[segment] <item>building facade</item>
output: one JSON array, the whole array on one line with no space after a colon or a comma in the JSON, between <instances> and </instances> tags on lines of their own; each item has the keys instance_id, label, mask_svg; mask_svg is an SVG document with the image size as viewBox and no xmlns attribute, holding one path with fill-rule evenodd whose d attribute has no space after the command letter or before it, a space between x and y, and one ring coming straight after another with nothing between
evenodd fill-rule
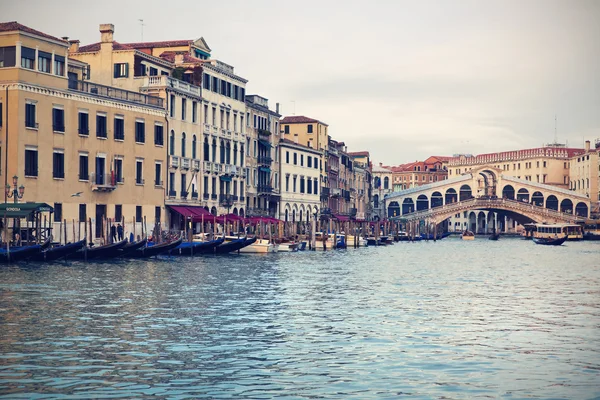
<instances>
[{"instance_id":1,"label":"building facade","mask_svg":"<svg viewBox=\"0 0 600 400\"><path fill-rule=\"evenodd\" d=\"M355 220L371 220L372 216L372 177L370 155L368 151L361 151L348 153L352 159L354 164L354 180L350 188L351 198L356 209Z\"/></svg>"},{"instance_id":2,"label":"building facade","mask_svg":"<svg viewBox=\"0 0 600 400\"><path fill-rule=\"evenodd\" d=\"M600 215L600 158L599 154L600 150L600 140L596 140L594 148L591 148L590 140L585 142L585 153L574 155L569 161L569 189L590 198L592 215L596 217Z\"/></svg>"},{"instance_id":3,"label":"building facade","mask_svg":"<svg viewBox=\"0 0 600 400\"><path fill-rule=\"evenodd\" d=\"M420 186L447 179L448 175L447 166L450 157L432 156L423 161L417 161L389 168L393 171L393 190L398 191Z\"/></svg>"},{"instance_id":4,"label":"building facade","mask_svg":"<svg viewBox=\"0 0 600 400\"><path fill-rule=\"evenodd\" d=\"M372 166L372 186L373 190L372 201L372 218L380 220L386 217L385 196L393 192L393 188L392 184L393 174L392 170L380 164Z\"/></svg>"},{"instance_id":5,"label":"building facade","mask_svg":"<svg viewBox=\"0 0 600 400\"><path fill-rule=\"evenodd\" d=\"M25 189L23 201L47 203L54 207L54 227L65 221L75 226L67 231L68 239L87 236L89 240L106 239L103 221L107 218L126 221L125 231L141 233L144 221L148 230L161 223L164 215L162 181L154 177L163 173L165 160L163 143L152 139L165 132L163 99L95 83L91 79L97 71L91 65L70 58L68 41L50 36L17 23L1 23L0 28L0 46L2 57L0 61L0 108L7 117L1 124L3 155L6 167L1 169L1 177L7 183L13 183L7 177L17 176ZM91 237L85 232L83 221L92 221Z\"/></svg>"},{"instance_id":6,"label":"building facade","mask_svg":"<svg viewBox=\"0 0 600 400\"><path fill-rule=\"evenodd\" d=\"M276 217L279 213L280 188L279 183L279 171L280 163L278 147L280 138L279 127L280 113L269 109L267 98L256 95L246 96L247 118L249 124L246 137L246 147L248 151L246 159L246 176L247 190L246 215L251 216L267 216Z\"/></svg>"},{"instance_id":7,"label":"building facade","mask_svg":"<svg viewBox=\"0 0 600 400\"><path fill-rule=\"evenodd\" d=\"M312 218L320 212L320 179L319 162L321 151L291 141L283 138L279 143L280 175L281 198L280 203L279 219L286 221L299 222L310 222Z\"/></svg>"}]
</instances>

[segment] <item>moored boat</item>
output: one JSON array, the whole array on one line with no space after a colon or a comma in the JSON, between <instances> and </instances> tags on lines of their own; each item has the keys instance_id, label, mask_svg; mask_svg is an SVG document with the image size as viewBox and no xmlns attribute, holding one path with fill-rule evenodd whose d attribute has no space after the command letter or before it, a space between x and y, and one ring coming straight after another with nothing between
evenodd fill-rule
<instances>
[{"instance_id":1,"label":"moored boat","mask_svg":"<svg viewBox=\"0 0 600 400\"><path fill-rule=\"evenodd\" d=\"M9 246L8 251L5 247L0 249L0 263L9 263L21 261L26 260L39 253L50 245L51 238L49 238L41 244L37 244L28 246L22 246L11 248Z\"/></svg>"},{"instance_id":2,"label":"moored boat","mask_svg":"<svg viewBox=\"0 0 600 400\"><path fill-rule=\"evenodd\" d=\"M493 241L497 241L499 239L500 235L500 233L495 231L493 233L488 239Z\"/></svg>"},{"instance_id":3,"label":"moored boat","mask_svg":"<svg viewBox=\"0 0 600 400\"><path fill-rule=\"evenodd\" d=\"M558 238L554 238L544 237L546 238L538 237L534 237L533 239L534 243L542 245L551 245L556 246L561 245L567 240L567 236L563 236L563 237Z\"/></svg>"},{"instance_id":4,"label":"moored boat","mask_svg":"<svg viewBox=\"0 0 600 400\"><path fill-rule=\"evenodd\" d=\"M281 252L295 252L299 250L299 243L291 242L283 242L278 245L278 251Z\"/></svg>"},{"instance_id":5,"label":"moored boat","mask_svg":"<svg viewBox=\"0 0 600 400\"><path fill-rule=\"evenodd\" d=\"M222 243L214 248L214 252L217 254L224 254L234 252L239 250L254 243L258 239L255 237L251 238L241 238L230 241L226 241Z\"/></svg>"},{"instance_id":6,"label":"moored boat","mask_svg":"<svg viewBox=\"0 0 600 400\"><path fill-rule=\"evenodd\" d=\"M119 250L124 247L127 243L127 239L110 244L103 245L96 247L92 247L84 248L73 253L71 257L78 260L109 259L114 258L120 255Z\"/></svg>"},{"instance_id":7,"label":"moored boat","mask_svg":"<svg viewBox=\"0 0 600 400\"><path fill-rule=\"evenodd\" d=\"M251 244L240 249L240 253L274 253L279 251L280 245L272 243L269 239L258 239ZM239 239L236 237L227 237L227 240L234 240Z\"/></svg>"},{"instance_id":8,"label":"moored boat","mask_svg":"<svg viewBox=\"0 0 600 400\"><path fill-rule=\"evenodd\" d=\"M79 241L62 245L51 247L45 250L33 255L30 259L32 261L55 261L61 259L61 258L68 259L70 255L81 249L85 246L86 239L84 239Z\"/></svg>"},{"instance_id":9,"label":"moored boat","mask_svg":"<svg viewBox=\"0 0 600 400\"><path fill-rule=\"evenodd\" d=\"M183 238L178 238L171 241L157 244L148 242L146 247L142 247L126 255L131 258L146 258L156 256L167 253L181 244Z\"/></svg>"},{"instance_id":10,"label":"moored boat","mask_svg":"<svg viewBox=\"0 0 600 400\"><path fill-rule=\"evenodd\" d=\"M475 238L475 236L473 232L468 230L465 230L462 234L461 236L462 240L474 240Z\"/></svg>"}]
</instances>

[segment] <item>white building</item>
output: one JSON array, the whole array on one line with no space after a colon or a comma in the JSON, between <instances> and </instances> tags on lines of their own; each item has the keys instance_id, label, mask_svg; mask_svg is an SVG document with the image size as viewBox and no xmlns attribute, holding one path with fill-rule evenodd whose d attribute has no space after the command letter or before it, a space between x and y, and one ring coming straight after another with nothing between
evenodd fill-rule
<instances>
[{"instance_id":1,"label":"white building","mask_svg":"<svg viewBox=\"0 0 600 400\"><path fill-rule=\"evenodd\" d=\"M380 162L379 165L373 165L372 170L373 183L372 186L373 190L372 195L372 214L373 218L377 218L382 219L386 217L386 208L384 202L385 195L393 192L392 187L392 180L393 174L392 170L385 168Z\"/></svg>"},{"instance_id":2,"label":"white building","mask_svg":"<svg viewBox=\"0 0 600 400\"><path fill-rule=\"evenodd\" d=\"M311 221L312 216L319 213L320 202L319 183L320 176L319 161L322 153L315 149L283 139L279 142L280 178L279 185L281 189L280 211L279 219L292 222Z\"/></svg>"}]
</instances>

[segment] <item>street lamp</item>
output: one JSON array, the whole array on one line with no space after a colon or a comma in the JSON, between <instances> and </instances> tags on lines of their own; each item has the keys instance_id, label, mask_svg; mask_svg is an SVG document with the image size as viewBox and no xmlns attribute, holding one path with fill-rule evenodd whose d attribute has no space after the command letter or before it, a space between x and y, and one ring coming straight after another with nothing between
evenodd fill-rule
<instances>
[{"instance_id":1,"label":"street lamp","mask_svg":"<svg viewBox=\"0 0 600 400\"><path fill-rule=\"evenodd\" d=\"M221 205L226 208L227 208L227 214L229 214L229 211L230 209L233 205L233 200L231 196L226 194L222 200Z\"/></svg>"},{"instance_id":2,"label":"street lamp","mask_svg":"<svg viewBox=\"0 0 600 400\"><path fill-rule=\"evenodd\" d=\"M5 190L5 191L7 198L14 198L14 203L18 203L18 200L23 198L24 194L25 187L22 185L18 187L17 188L18 182L18 176L14 175L16 176L13 176L13 187L11 190L11 186L7 184Z\"/></svg>"}]
</instances>

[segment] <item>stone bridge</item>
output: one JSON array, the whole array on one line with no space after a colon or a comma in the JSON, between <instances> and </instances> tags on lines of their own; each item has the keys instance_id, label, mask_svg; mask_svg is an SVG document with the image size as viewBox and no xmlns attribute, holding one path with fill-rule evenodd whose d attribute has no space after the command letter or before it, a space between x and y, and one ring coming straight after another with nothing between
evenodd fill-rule
<instances>
[{"instance_id":1,"label":"stone bridge","mask_svg":"<svg viewBox=\"0 0 600 400\"><path fill-rule=\"evenodd\" d=\"M502 175L502 170L489 167L482 167L458 177L389 194L385 198L388 218L400 217L404 220L432 219L439 223L457 213L469 210L484 210L499 211L506 215L511 214L525 218L516 218L525 221L546 222L570 222L582 220L589 216L591 202L589 198L565 189Z\"/></svg>"}]
</instances>

